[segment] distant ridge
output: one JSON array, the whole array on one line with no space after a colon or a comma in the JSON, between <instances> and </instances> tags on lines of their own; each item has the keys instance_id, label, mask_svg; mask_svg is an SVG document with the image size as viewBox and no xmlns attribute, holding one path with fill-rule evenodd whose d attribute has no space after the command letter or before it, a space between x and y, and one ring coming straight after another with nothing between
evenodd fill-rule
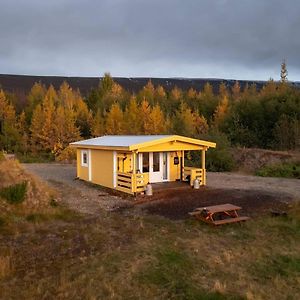
<instances>
[{"instance_id":1,"label":"distant ridge","mask_svg":"<svg viewBox=\"0 0 300 300\"><path fill-rule=\"evenodd\" d=\"M14 75L0 74L0 88L1 88L8 92L13 92L19 95L23 95L27 94L35 82L40 82L46 85L47 87L52 84L57 89L65 80L74 89L79 89L83 96L86 96L93 88L97 87L102 77L75 77L53 76L42 76L20 75ZM203 89L204 85L208 82L212 85L215 92L217 92L220 83L224 82L229 87L233 86L236 81L239 81L240 85L242 88L247 84L255 84L259 90L267 82L265 81L235 80L229 79L196 78L162 78L140 77L131 78L119 77L113 77L114 81L121 85L125 89L131 92L136 92L146 85L150 79L155 86L159 85L163 86L166 90L170 90L175 86L183 90L188 90L189 88L193 88L198 91ZM300 87L300 82L294 82L293 84Z\"/></svg>"}]
</instances>

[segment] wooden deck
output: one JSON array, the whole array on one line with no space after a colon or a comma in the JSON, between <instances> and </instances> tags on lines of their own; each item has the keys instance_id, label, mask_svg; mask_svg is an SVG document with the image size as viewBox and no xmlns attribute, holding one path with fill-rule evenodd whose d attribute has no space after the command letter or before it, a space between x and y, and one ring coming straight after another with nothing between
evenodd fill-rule
<instances>
[{"instance_id":1,"label":"wooden deck","mask_svg":"<svg viewBox=\"0 0 300 300\"><path fill-rule=\"evenodd\" d=\"M191 187L188 182L178 181L174 181L176 182L167 182L153 183L151 184L154 192L170 190L177 189L191 189Z\"/></svg>"}]
</instances>

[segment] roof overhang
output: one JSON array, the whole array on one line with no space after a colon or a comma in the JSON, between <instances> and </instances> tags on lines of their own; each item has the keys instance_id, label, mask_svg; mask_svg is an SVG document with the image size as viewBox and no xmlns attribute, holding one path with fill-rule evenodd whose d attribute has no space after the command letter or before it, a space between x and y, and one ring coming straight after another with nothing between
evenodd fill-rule
<instances>
[{"instance_id":1,"label":"roof overhang","mask_svg":"<svg viewBox=\"0 0 300 300\"><path fill-rule=\"evenodd\" d=\"M81 143L80 144L76 142L74 143L70 143L70 146L75 148L94 149L111 150L128 151L132 152L134 151L138 152L138 151L148 147L154 146L170 142L174 142L174 143L178 142L185 143L189 145L193 145L205 148L215 148L217 143L197 139L175 135L171 135L173 136L168 136L161 138L155 139L150 141L134 144L127 146L107 146L101 145L89 144L88 139L85 144Z\"/></svg>"},{"instance_id":2,"label":"roof overhang","mask_svg":"<svg viewBox=\"0 0 300 300\"><path fill-rule=\"evenodd\" d=\"M211 147L214 148L216 147L216 143L190 138L177 135L172 135L174 136L171 136L155 140L142 143L138 144L134 144L129 146L129 150L133 151L137 151L140 149L147 147L158 145L163 143L172 142L177 142L177 141L194 145L207 147L207 148Z\"/></svg>"}]
</instances>

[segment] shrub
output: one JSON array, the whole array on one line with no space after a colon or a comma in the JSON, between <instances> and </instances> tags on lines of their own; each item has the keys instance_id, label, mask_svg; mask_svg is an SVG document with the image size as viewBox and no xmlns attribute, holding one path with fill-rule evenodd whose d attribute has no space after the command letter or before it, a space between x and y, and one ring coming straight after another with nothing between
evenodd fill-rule
<instances>
[{"instance_id":1,"label":"shrub","mask_svg":"<svg viewBox=\"0 0 300 300\"><path fill-rule=\"evenodd\" d=\"M266 177L278 177L293 178L300 179L300 161L296 162L290 162L268 165L263 167L256 172L256 175Z\"/></svg>"},{"instance_id":2,"label":"shrub","mask_svg":"<svg viewBox=\"0 0 300 300\"><path fill-rule=\"evenodd\" d=\"M66 162L71 162L76 160L76 149L74 148L68 147L64 149L56 158L57 161Z\"/></svg>"},{"instance_id":3,"label":"shrub","mask_svg":"<svg viewBox=\"0 0 300 300\"><path fill-rule=\"evenodd\" d=\"M33 223L36 223L47 220L48 219L47 215L39 214L40 213L37 213L33 214L28 214L30 215L26 216L26 220Z\"/></svg>"},{"instance_id":4,"label":"shrub","mask_svg":"<svg viewBox=\"0 0 300 300\"><path fill-rule=\"evenodd\" d=\"M22 163L47 163L52 162L54 161L54 157L53 154L46 153L42 153L36 154L30 153L24 154L18 153L17 156L18 160Z\"/></svg>"},{"instance_id":5,"label":"shrub","mask_svg":"<svg viewBox=\"0 0 300 300\"><path fill-rule=\"evenodd\" d=\"M8 202L12 204L17 204L23 202L25 198L27 187L27 182L23 182L23 183L12 185L1 189L0 192L0 197L1 197L7 200L7 202Z\"/></svg>"}]
</instances>

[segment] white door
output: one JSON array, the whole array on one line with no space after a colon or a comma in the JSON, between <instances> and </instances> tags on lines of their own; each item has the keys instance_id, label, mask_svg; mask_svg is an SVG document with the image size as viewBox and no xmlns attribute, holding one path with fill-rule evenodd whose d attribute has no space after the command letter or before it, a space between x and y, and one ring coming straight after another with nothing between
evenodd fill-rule
<instances>
[{"instance_id":1,"label":"white door","mask_svg":"<svg viewBox=\"0 0 300 300\"><path fill-rule=\"evenodd\" d=\"M163 156L161 152L150 152L149 155L149 163L150 167L149 174L149 179L150 183L161 182L163 181Z\"/></svg>"}]
</instances>

